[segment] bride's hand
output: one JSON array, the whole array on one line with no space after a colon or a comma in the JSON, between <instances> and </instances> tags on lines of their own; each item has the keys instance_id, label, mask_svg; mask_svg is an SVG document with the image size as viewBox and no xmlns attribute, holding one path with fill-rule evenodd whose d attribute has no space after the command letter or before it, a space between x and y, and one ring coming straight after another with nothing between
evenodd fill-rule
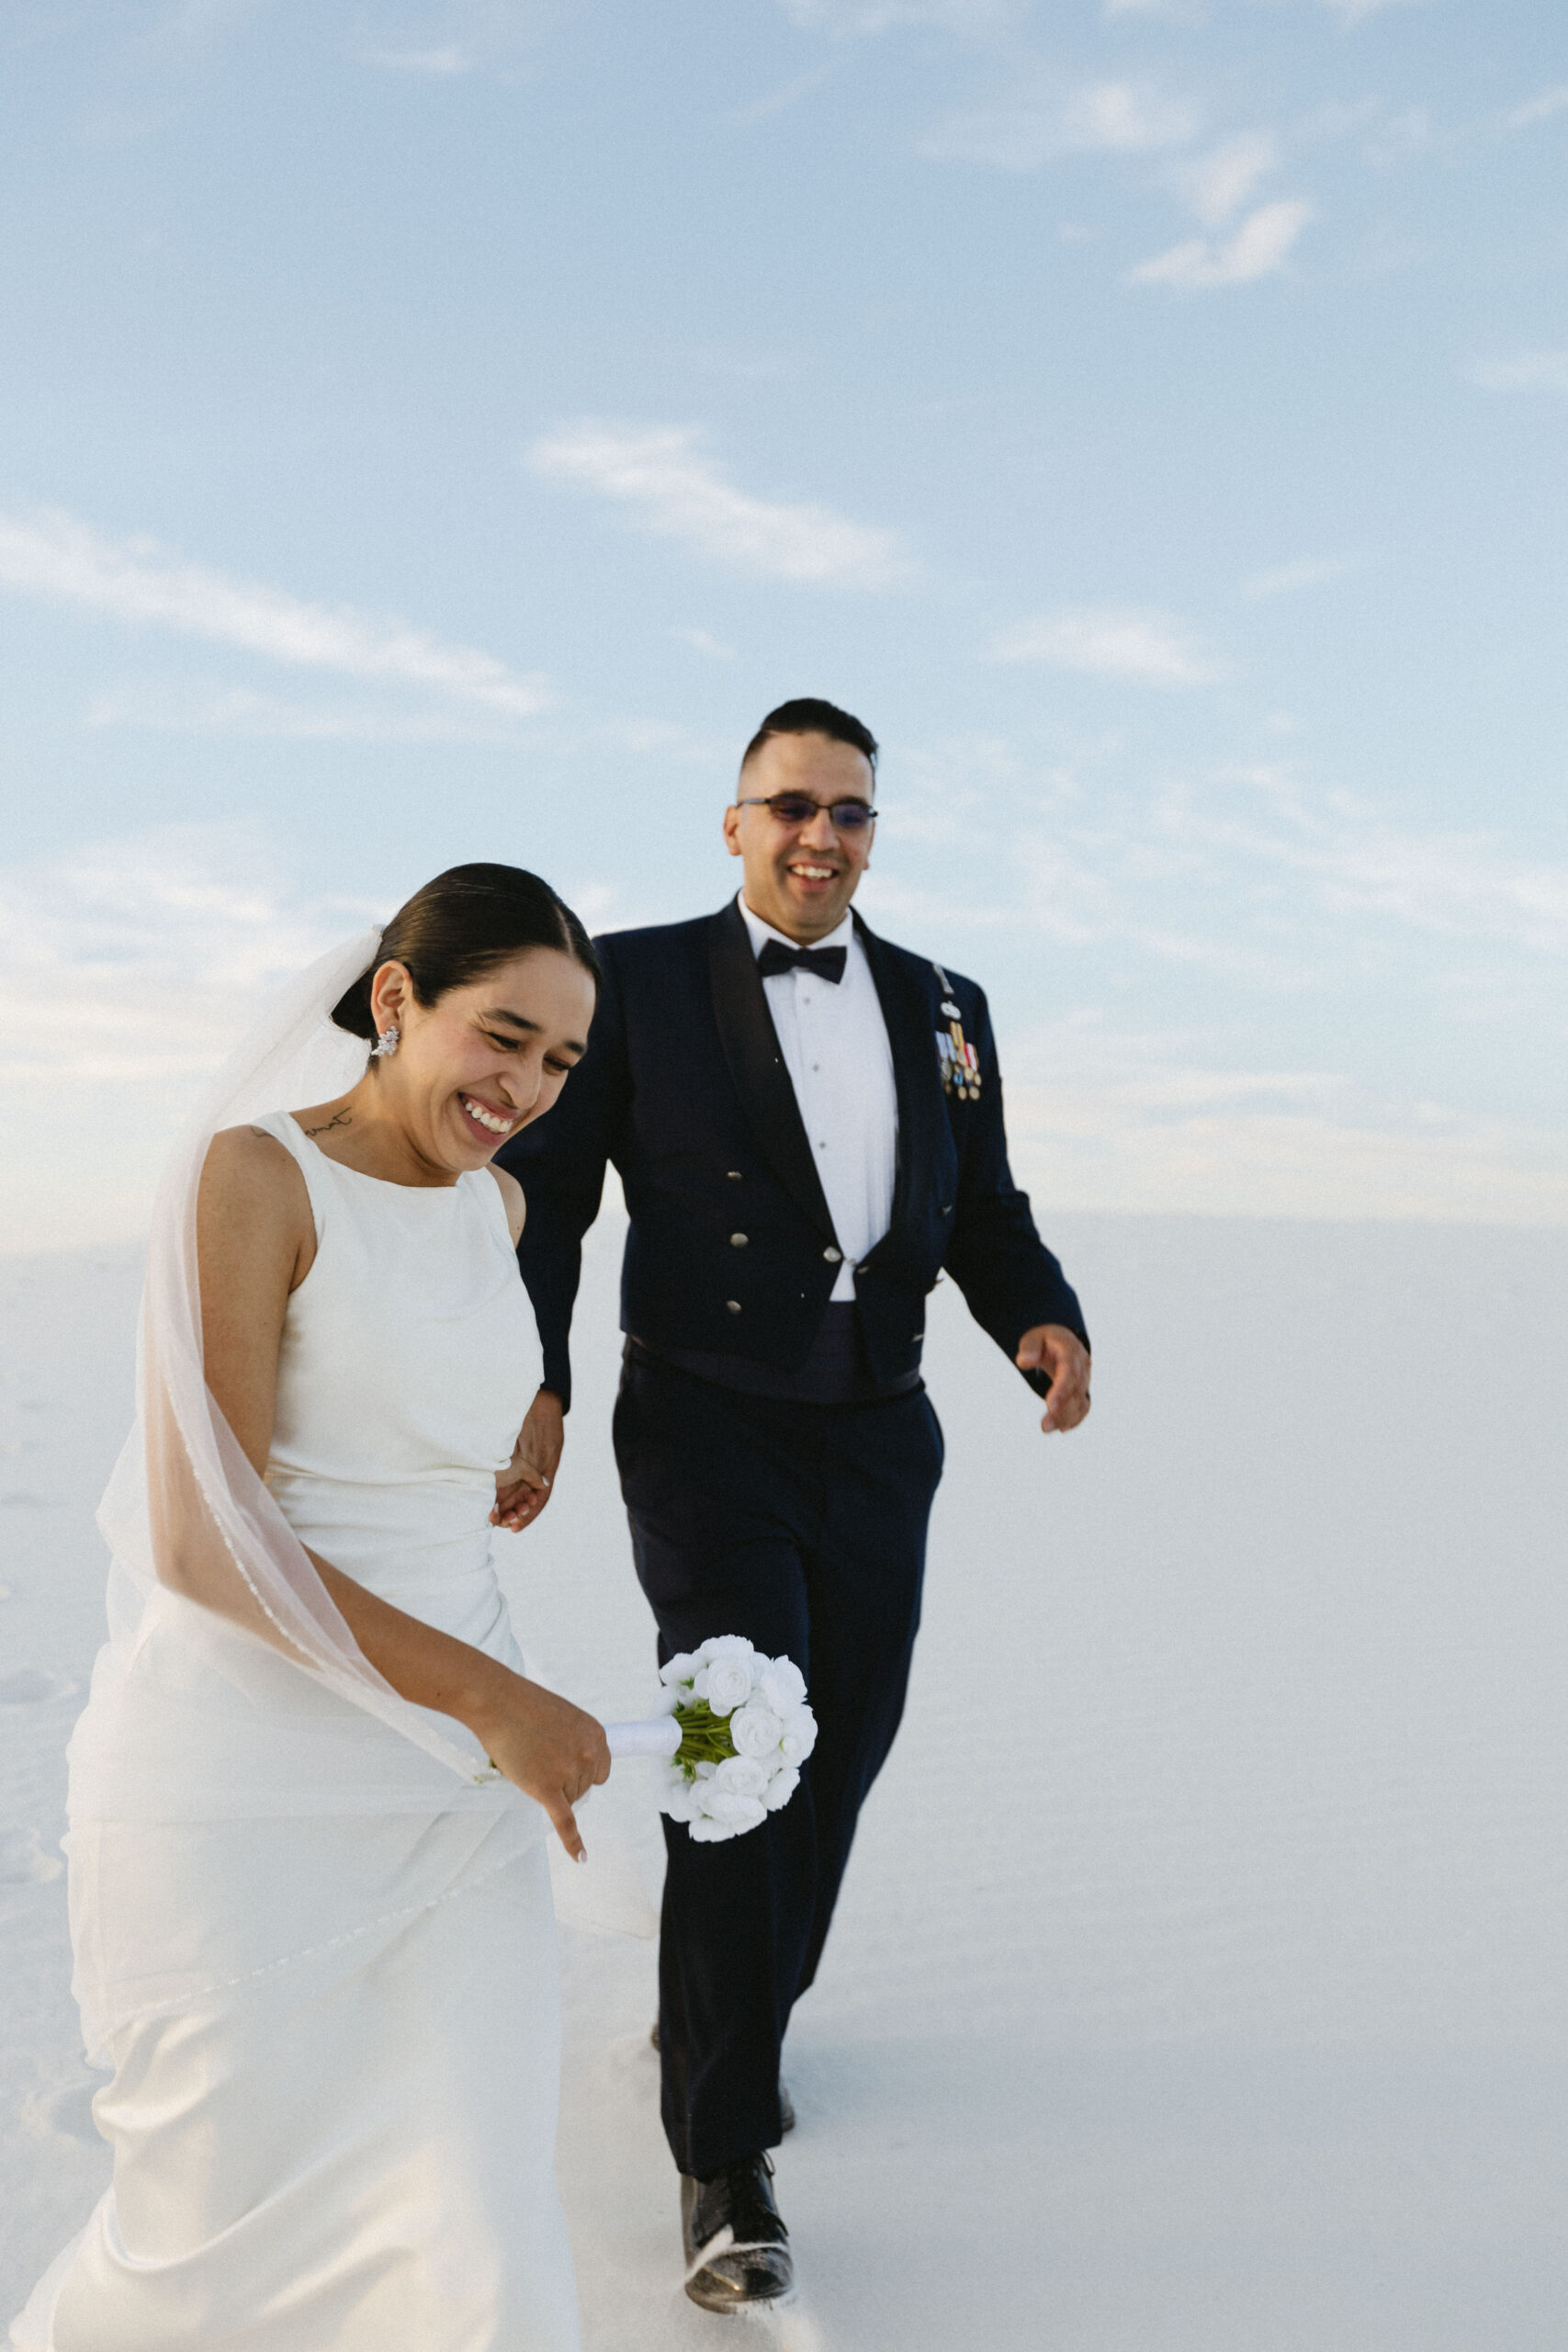
<instances>
[{"instance_id":1,"label":"bride's hand","mask_svg":"<svg viewBox=\"0 0 1568 2352\"><path fill-rule=\"evenodd\" d=\"M593 1716L540 1685L511 1673L489 1707L469 1724L496 1767L547 1811L566 1850L578 1861L587 1859L572 1810L592 1787L608 1780L612 1761L603 1725Z\"/></svg>"},{"instance_id":2,"label":"bride's hand","mask_svg":"<svg viewBox=\"0 0 1568 2352\"><path fill-rule=\"evenodd\" d=\"M496 1503L490 1516L491 1525L516 1532L536 1519L549 1498L564 1444L564 1424L561 1402L552 1390L541 1389L536 1395L525 1419L510 1464L496 1479Z\"/></svg>"}]
</instances>

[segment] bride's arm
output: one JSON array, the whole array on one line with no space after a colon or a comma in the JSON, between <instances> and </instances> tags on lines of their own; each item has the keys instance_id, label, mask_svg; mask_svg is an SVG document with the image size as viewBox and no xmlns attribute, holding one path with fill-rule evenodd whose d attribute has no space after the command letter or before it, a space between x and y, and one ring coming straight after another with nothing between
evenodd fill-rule
<instances>
[{"instance_id":1,"label":"bride's arm","mask_svg":"<svg viewBox=\"0 0 1568 2352\"><path fill-rule=\"evenodd\" d=\"M273 1436L278 1357L288 1295L309 1271L316 1244L303 1176L283 1145L261 1131L238 1127L215 1136L204 1169L198 1202L197 1239L205 1373L212 1396L258 1476L264 1476ZM569 1851L580 1857L583 1849L570 1809L590 1786L609 1777L609 1756L602 1727L592 1716L471 1646L402 1611L312 1553L310 1556L363 1654L401 1697L464 1722L502 1771L545 1807Z\"/></svg>"},{"instance_id":2,"label":"bride's arm","mask_svg":"<svg viewBox=\"0 0 1568 2352\"><path fill-rule=\"evenodd\" d=\"M364 1655L403 1698L462 1721L508 1778L544 1806L569 1853L582 1860L584 1849L570 1808L610 1772L609 1752L601 1723L562 1697L518 1675L473 1646L404 1612L311 1552L310 1555Z\"/></svg>"}]
</instances>

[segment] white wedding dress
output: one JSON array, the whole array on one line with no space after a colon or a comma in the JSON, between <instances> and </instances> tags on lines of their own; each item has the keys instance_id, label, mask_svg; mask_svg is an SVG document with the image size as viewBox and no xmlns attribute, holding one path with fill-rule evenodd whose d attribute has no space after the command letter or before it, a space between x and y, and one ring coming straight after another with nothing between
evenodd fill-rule
<instances>
[{"instance_id":1,"label":"white wedding dress","mask_svg":"<svg viewBox=\"0 0 1568 2352\"><path fill-rule=\"evenodd\" d=\"M94 2113L114 2153L113 2184L11 2328L17 2352L573 2352L578 2337L571 2262L553 2175L559 2043L558 1965L542 1810L488 1770L477 1744L448 1717L432 1717L433 1752L220 1614L115 1564L109 1582L110 1633L71 1746L69 1859L75 1986L90 2057L113 2070ZM336 1165L283 1114L262 1120L303 1170L317 1228L317 1257L288 1305L267 1488L300 1541L402 1609L520 1667L491 1558L490 1508L540 1373L536 1335L493 1177L481 1170L447 1189L402 1188ZM474 1778L451 1768L452 1743L470 1752Z\"/></svg>"}]
</instances>

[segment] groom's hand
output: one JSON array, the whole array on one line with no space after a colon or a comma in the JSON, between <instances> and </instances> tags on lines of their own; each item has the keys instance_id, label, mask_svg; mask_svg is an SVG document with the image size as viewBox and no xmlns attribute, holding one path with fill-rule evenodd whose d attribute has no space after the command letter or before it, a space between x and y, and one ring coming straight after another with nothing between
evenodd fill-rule
<instances>
[{"instance_id":1,"label":"groom's hand","mask_svg":"<svg viewBox=\"0 0 1568 2352\"><path fill-rule=\"evenodd\" d=\"M1014 1357L1019 1368L1045 1374L1051 1382L1047 1408L1041 1423L1043 1431L1068 1430L1081 1424L1090 1409L1090 1355L1079 1339L1064 1326L1043 1325L1024 1333Z\"/></svg>"},{"instance_id":2,"label":"groom's hand","mask_svg":"<svg viewBox=\"0 0 1568 2352\"><path fill-rule=\"evenodd\" d=\"M528 1410L509 1465L496 1479L496 1504L491 1515L491 1524L517 1532L536 1519L549 1498L564 1445L564 1418L560 1398L551 1390L540 1388Z\"/></svg>"}]
</instances>

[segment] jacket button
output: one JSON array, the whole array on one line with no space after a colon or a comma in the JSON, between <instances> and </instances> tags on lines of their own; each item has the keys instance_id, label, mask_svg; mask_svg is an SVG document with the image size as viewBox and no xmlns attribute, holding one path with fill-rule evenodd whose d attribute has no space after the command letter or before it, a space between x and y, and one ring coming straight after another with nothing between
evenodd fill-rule
<instances>
[{"instance_id":1,"label":"jacket button","mask_svg":"<svg viewBox=\"0 0 1568 2352\"><path fill-rule=\"evenodd\" d=\"M822 1254L825 1261L832 1265L841 1262L841 1252L835 1247L829 1246L824 1250Z\"/></svg>"},{"instance_id":2,"label":"jacket button","mask_svg":"<svg viewBox=\"0 0 1568 2352\"><path fill-rule=\"evenodd\" d=\"M741 1312L741 1306L740 1302L732 1299L725 1302L727 1309L731 1314L738 1314Z\"/></svg>"},{"instance_id":3,"label":"jacket button","mask_svg":"<svg viewBox=\"0 0 1568 2352\"><path fill-rule=\"evenodd\" d=\"M735 1232L729 1237L731 1247L739 1248L747 1245L749 1238L744 1232Z\"/></svg>"},{"instance_id":4,"label":"jacket button","mask_svg":"<svg viewBox=\"0 0 1568 2352\"><path fill-rule=\"evenodd\" d=\"M731 1169L726 1172L729 1181L742 1181L742 1170Z\"/></svg>"}]
</instances>

